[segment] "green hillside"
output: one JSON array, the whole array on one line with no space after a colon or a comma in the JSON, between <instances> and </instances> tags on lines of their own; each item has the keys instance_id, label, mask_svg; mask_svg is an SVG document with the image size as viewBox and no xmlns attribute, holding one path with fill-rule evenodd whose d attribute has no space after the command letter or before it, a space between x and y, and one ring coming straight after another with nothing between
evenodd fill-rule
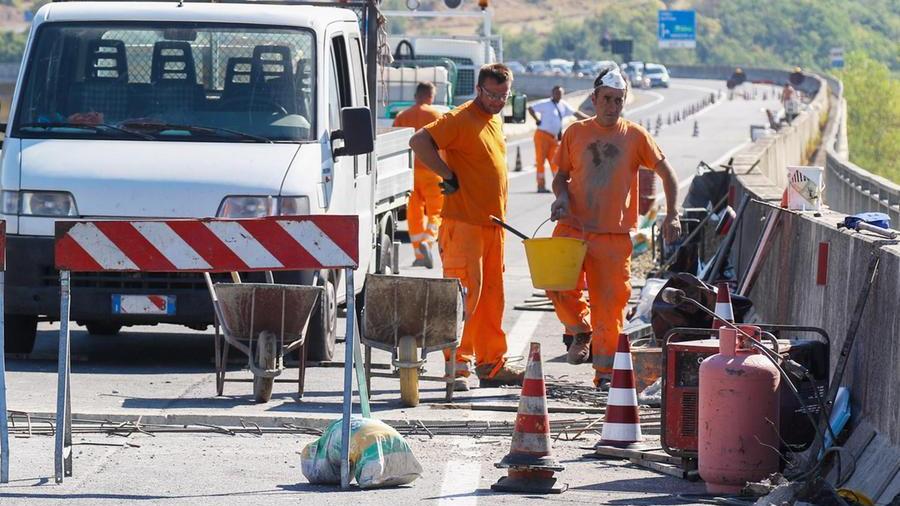
<instances>
[{"instance_id":1,"label":"green hillside","mask_svg":"<svg viewBox=\"0 0 900 506\"><path fill-rule=\"evenodd\" d=\"M820 70L829 68L829 53L832 47L843 47L846 53L859 51L885 64L895 73L900 71L900 2L889 0L687 0L669 3L679 9L697 10L697 49L660 49L657 44L657 12L666 6L660 1L632 2L626 5L613 1L599 14L557 22L548 36L539 38L529 29L514 34L512 28L506 28L504 43L507 59L526 60L552 58L618 59L601 47L602 34L608 33L614 38L629 38L634 40L634 59L667 63L795 66Z\"/></svg>"}]
</instances>

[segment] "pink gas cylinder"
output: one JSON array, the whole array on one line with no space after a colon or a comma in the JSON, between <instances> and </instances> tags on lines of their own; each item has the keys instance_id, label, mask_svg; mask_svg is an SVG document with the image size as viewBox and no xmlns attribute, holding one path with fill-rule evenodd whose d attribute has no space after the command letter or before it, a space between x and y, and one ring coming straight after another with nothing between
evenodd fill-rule
<instances>
[{"instance_id":1,"label":"pink gas cylinder","mask_svg":"<svg viewBox=\"0 0 900 506\"><path fill-rule=\"evenodd\" d=\"M769 359L754 349L734 329L723 327L719 329L720 352L703 360L699 370L698 469L709 493L736 493L749 481L758 481L779 470L779 456L776 450L779 446L779 371ZM761 333L758 327L744 325L739 328L759 340Z\"/></svg>"}]
</instances>

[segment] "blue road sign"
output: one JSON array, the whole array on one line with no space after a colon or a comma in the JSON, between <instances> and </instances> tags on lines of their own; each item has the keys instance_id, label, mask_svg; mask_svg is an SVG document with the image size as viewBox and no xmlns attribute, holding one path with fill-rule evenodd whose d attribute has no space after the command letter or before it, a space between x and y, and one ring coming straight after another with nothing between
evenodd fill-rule
<instances>
[{"instance_id":1,"label":"blue road sign","mask_svg":"<svg viewBox=\"0 0 900 506\"><path fill-rule=\"evenodd\" d=\"M696 22L695 11L689 10L660 10L658 13L658 39L660 48L696 48Z\"/></svg>"}]
</instances>

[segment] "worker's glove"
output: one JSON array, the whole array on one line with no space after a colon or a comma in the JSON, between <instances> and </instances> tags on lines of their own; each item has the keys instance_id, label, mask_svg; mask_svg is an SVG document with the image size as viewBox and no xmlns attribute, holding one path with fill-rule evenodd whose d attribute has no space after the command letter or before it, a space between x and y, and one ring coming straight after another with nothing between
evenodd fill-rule
<instances>
[{"instance_id":1,"label":"worker's glove","mask_svg":"<svg viewBox=\"0 0 900 506\"><path fill-rule=\"evenodd\" d=\"M445 195L449 195L455 193L459 188L459 183L458 179L454 173L450 179L445 179L438 184L441 188L441 193Z\"/></svg>"}]
</instances>

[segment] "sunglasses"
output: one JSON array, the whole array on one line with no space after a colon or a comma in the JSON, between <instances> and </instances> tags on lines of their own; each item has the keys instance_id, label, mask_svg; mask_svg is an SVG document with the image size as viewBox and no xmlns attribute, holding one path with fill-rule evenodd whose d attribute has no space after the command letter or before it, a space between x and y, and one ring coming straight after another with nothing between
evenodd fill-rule
<instances>
[{"instance_id":1,"label":"sunglasses","mask_svg":"<svg viewBox=\"0 0 900 506\"><path fill-rule=\"evenodd\" d=\"M500 94L492 93L483 87L479 86L477 87L490 99L496 101L507 101L511 95L509 92L504 94Z\"/></svg>"}]
</instances>

